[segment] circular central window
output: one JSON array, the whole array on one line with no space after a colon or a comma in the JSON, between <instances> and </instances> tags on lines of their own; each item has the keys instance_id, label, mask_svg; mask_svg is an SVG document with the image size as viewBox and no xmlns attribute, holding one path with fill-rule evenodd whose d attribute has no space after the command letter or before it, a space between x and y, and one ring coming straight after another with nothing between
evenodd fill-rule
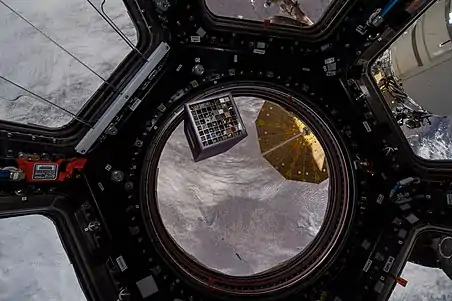
<instances>
[{"instance_id":1,"label":"circular central window","mask_svg":"<svg viewBox=\"0 0 452 301\"><path fill-rule=\"evenodd\" d=\"M211 270L232 276L248 276L261 273L276 267L300 254L313 240L321 229L328 205L329 189L329 173L327 156L318 138L300 117L273 102L251 97L236 97L235 102L248 136L227 151L215 156L195 162L185 134L183 121L178 124L167 140L161 153L156 176L156 200L163 225L177 246L198 263Z\"/></svg>"},{"instance_id":2,"label":"circular central window","mask_svg":"<svg viewBox=\"0 0 452 301\"><path fill-rule=\"evenodd\" d=\"M144 161L140 192L141 203L148 233L157 252L173 272L208 295L230 298L249 296L259 298L280 298L305 288L321 276L338 256L352 221L355 185L350 155L332 121L309 99L276 87L246 82L234 82L217 86L189 99L181 99L164 112L155 124Z\"/></svg>"}]
</instances>

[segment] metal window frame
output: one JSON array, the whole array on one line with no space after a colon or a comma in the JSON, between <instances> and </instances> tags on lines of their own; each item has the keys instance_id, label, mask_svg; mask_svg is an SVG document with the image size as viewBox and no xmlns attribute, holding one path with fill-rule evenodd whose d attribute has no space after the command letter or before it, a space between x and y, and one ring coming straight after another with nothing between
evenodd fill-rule
<instances>
[{"instance_id":1,"label":"metal window frame","mask_svg":"<svg viewBox=\"0 0 452 301\"><path fill-rule=\"evenodd\" d=\"M168 44L164 42L162 42L151 55L147 61L138 72L129 82L126 87L122 90L105 112L96 123L93 128L91 128L77 145L75 149L78 153L83 154L87 153L91 147L102 134L123 107L139 87L149 75L159 64L168 52L170 48Z\"/></svg>"}]
</instances>

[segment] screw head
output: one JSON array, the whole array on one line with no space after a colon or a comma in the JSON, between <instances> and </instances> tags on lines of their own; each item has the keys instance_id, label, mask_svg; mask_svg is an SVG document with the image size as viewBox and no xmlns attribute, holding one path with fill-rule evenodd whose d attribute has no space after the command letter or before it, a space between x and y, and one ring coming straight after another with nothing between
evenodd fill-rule
<instances>
[{"instance_id":1,"label":"screw head","mask_svg":"<svg viewBox=\"0 0 452 301\"><path fill-rule=\"evenodd\" d=\"M124 174L123 172L118 170L114 170L113 172L112 170L111 176L111 180L116 183L119 183L123 181L124 179Z\"/></svg>"},{"instance_id":2,"label":"screw head","mask_svg":"<svg viewBox=\"0 0 452 301\"><path fill-rule=\"evenodd\" d=\"M109 135L113 135L111 136L117 135L118 131L116 128L117 127L111 126L106 130L106 134Z\"/></svg>"},{"instance_id":3,"label":"screw head","mask_svg":"<svg viewBox=\"0 0 452 301\"><path fill-rule=\"evenodd\" d=\"M133 183L131 182L126 182L124 186L126 190L132 190L133 188Z\"/></svg>"},{"instance_id":4,"label":"screw head","mask_svg":"<svg viewBox=\"0 0 452 301\"><path fill-rule=\"evenodd\" d=\"M196 75L201 76L204 72L204 67L202 65L198 64L193 67L192 72Z\"/></svg>"}]
</instances>

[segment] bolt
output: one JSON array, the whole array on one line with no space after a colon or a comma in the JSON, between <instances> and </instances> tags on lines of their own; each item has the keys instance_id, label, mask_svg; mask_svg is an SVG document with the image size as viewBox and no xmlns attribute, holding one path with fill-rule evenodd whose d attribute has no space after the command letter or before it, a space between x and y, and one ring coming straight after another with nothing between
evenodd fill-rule
<instances>
[{"instance_id":1,"label":"bolt","mask_svg":"<svg viewBox=\"0 0 452 301\"><path fill-rule=\"evenodd\" d=\"M97 221L92 221L94 222L90 222L86 228L83 230L86 232L92 232L100 230L100 223Z\"/></svg>"},{"instance_id":2,"label":"bolt","mask_svg":"<svg viewBox=\"0 0 452 301\"><path fill-rule=\"evenodd\" d=\"M124 174L123 172L118 170L114 170L113 172L112 170L111 176L111 180L116 183L119 183L123 181L124 179Z\"/></svg>"},{"instance_id":3,"label":"bolt","mask_svg":"<svg viewBox=\"0 0 452 301\"><path fill-rule=\"evenodd\" d=\"M15 190L15 194L18 196L22 196L26 194L26 191L23 189L18 189L20 190Z\"/></svg>"},{"instance_id":4,"label":"bolt","mask_svg":"<svg viewBox=\"0 0 452 301\"><path fill-rule=\"evenodd\" d=\"M204 72L204 67L202 65L198 64L193 67L192 72L196 75L201 76Z\"/></svg>"},{"instance_id":5,"label":"bolt","mask_svg":"<svg viewBox=\"0 0 452 301\"><path fill-rule=\"evenodd\" d=\"M126 190L132 190L133 188L133 182L126 182L125 185L124 184Z\"/></svg>"},{"instance_id":6,"label":"bolt","mask_svg":"<svg viewBox=\"0 0 452 301\"><path fill-rule=\"evenodd\" d=\"M117 135L118 131L114 126L110 126L106 131L107 136L108 135L113 135L111 136Z\"/></svg>"}]
</instances>

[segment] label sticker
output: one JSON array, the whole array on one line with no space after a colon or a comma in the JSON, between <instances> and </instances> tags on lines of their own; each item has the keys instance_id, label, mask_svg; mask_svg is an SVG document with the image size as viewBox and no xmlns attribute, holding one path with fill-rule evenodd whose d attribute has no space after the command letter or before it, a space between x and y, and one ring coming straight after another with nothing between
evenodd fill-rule
<instances>
[{"instance_id":1,"label":"label sticker","mask_svg":"<svg viewBox=\"0 0 452 301\"><path fill-rule=\"evenodd\" d=\"M379 204L383 204L382 203L384 199L384 195L380 194L379 195L377 199L377 203Z\"/></svg>"},{"instance_id":2,"label":"label sticker","mask_svg":"<svg viewBox=\"0 0 452 301\"><path fill-rule=\"evenodd\" d=\"M254 48L253 53L258 54L265 54L265 50L261 49L255 49Z\"/></svg>"},{"instance_id":3,"label":"label sticker","mask_svg":"<svg viewBox=\"0 0 452 301\"><path fill-rule=\"evenodd\" d=\"M146 298L155 294L160 291L159 290L155 281L152 275L150 275L147 277L142 279L137 282L136 283L139 290L143 298ZM176 300L178 299L173 299Z\"/></svg>"},{"instance_id":4,"label":"label sticker","mask_svg":"<svg viewBox=\"0 0 452 301\"><path fill-rule=\"evenodd\" d=\"M336 75L336 71L328 71L326 74L326 76L335 76Z\"/></svg>"},{"instance_id":5,"label":"label sticker","mask_svg":"<svg viewBox=\"0 0 452 301\"><path fill-rule=\"evenodd\" d=\"M381 293L384 287L384 283L382 281L378 281L375 285L374 287L374 291L378 293L379 294Z\"/></svg>"},{"instance_id":6,"label":"label sticker","mask_svg":"<svg viewBox=\"0 0 452 301\"><path fill-rule=\"evenodd\" d=\"M124 272L128 267L126 263L125 262L124 258L121 256L120 256L116 258L116 261L121 272Z\"/></svg>"},{"instance_id":7,"label":"label sticker","mask_svg":"<svg viewBox=\"0 0 452 301\"><path fill-rule=\"evenodd\" d=\"M195 80L191 81L190 84L191 84L193 88L195 88L199 86L198 82Z\"/></svg>"},{"instance_id":8,"label":"label sticker","mask_svg":"<svg viewBox=\"0 0 452 301\"><path fill-rule=\"evenodd\" d=\"M364 121L363 124L367 132L371 132L372 130L369 125L367 121Z\"/></svg>"},{"instance_id":9,"label":"label sticker","mask_svg":"<svg viewBox=\"0 0 452 301\"><path fill-rule=\"evenodd\" d=\"M206 31L201 27L200 26L196 32L198 36L203 37L204 37L204 36L206 33Z\"/></svg>"},{"instance_id":10,"label":"label sticker","mask_svg":"<svg viewBox=\"0 0 452 301\"><path fill-rule=\"evenodd\" d=\"M369 269L372 263L372 260L368 259L363 269L364 272L368 272Z\"/></svg>"},{"instance_id":11,"label":"label sticker","mask_svg":"<svg viewBox=\"0 0 452 301\"><path fill-rule=\"evenodd\" d=\"M406 286L408 282L407 280L401 277L397 277L396 282L397 280L397 283L404 287L406 287Z\"/></svg>"},{"instance_id":12,"label":"label sticker","mask_svg":"<svg viewBox=\"0 0 452 301\"><path fill-rule=\"evenodd\" d=\"M446 198L447 196L447 204L450 206L452 206L452 194L447 194Z\"/></svg>"},{"instance_id":13,"label":"label sticker","mask_svg":"<svg viewBox=\"0 0 452 301\"><path fill-rule=\"evenodd\" d=\"M389 272L389 271L392 266L394 262L395 258L391 256L389 256L387 260L383 269L385 272Z\"/></svg>"},{"instance_id":14,"label":"label sticker","mask_svg":"<svg viewBox=\"0 0 452 301\"><path fill-rule=\"evenodd\" d=\"M330 57L332 58L325 59L325 64L330 64L335 62L335 58L334 57Z\"/></svg>"},{"instance_id":15,"label":"label sticker","mask_svg":"<svg viewBox=\"0 0 452 301\"><path fill-rule=\"evenodd\" d=\"M58 166L57 164L49 163L44 164L40 163L36 163L38 164L34 164L32 179L35 180L55 180L57 179L58 171Z\"/></svg>"},{"instance_id":16,"label":"label sticker","mask_svg":"<svg viewBox=\"0 0 452 301\"><path fill-rule=\"evenodd\" d=\"M134 97L134 100L131 106L130 107L130 108L133 112L138 106L141 102L142 100L140 98L136 97L135 99Z\"/></svg>"},{"instance_id":17,"label":"label sticker","mask_svg":"<svg viewBox=\"0 0 452 301\"><path fill-rule=\"evenodd\" d=\"M413 214L409 214L406 218L406 220L412 224L416 223L416 222L420 220Z\"/></svg>"},{"instance_id":18,"label":"label sticker","mask_svg":"<svg viewBox=\"0 0 452 301\"><path fill-rule=\"evenodd\" d=\"M158 107L157 109L161 112L162 112L162 113L166 111L166 107L162 102Z\"/></svg>"},{"instance_id":19,"label":"label sticker","mask_svg":"<svg viewBox=\"0 0 452 301\"><path fill-rule=\"evenodd\" d=\"M408 232L406 230L402 229L400 231L399 229L398 235L400 238L405 239L407 235Z\"/></svg>"},{"instance_id":20,"label":"label sticker","mask_svg":"<svg viewBox=\"0 0 452 301\"><path fill-rule=\"evenodd\" d=\"M405 211L411 209L411 206L407 203L399 206L402 211Z\"/></svg>"}]
</instances>

